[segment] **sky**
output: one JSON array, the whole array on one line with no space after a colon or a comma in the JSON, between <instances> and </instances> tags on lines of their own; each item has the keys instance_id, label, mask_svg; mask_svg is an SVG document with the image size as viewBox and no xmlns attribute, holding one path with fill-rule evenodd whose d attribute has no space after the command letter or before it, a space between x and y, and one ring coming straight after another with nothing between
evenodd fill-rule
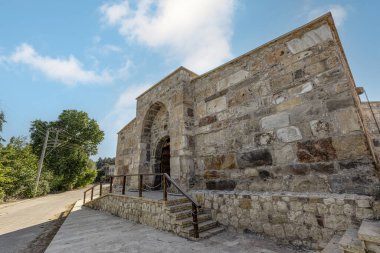
<instances>
[{"instance_id":1,"label":"sky","mask_svg":"<svg viewBox=\"0 0 380 253\"><path fill-rule=\"evenodd\" d=\"M302 25L327 12L332 12L341 40L357 85L365 88L371 100L380 100L380 14L380 0L354 0L329 1L325 0L160 0L79 1L75 0L56 1L47 0L0 0L0 111L5 112L6 120L2 135L7 141L13 136L29 136L30 122L36 119L47 121L55 120L64 109L75 109L85 111L98 122L105 135L104 141L100 144L98 157L114 157L116 152L117 132L135 116L135 98L178 67L183 66L198 74L202 74L230 60Z\"/></svg>"}]
</instances>

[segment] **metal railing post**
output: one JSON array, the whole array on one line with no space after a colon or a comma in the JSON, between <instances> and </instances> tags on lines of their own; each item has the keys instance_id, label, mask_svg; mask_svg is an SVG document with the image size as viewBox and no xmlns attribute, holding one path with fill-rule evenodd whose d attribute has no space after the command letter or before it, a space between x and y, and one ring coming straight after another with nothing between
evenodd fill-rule
<instances>
[{"instance_id":1,"label":"metal railing post","mask_svg":"<svg viewBox=\"0 0 380 253\"><path fill-rule=\"evenodd\" d=\"M138 184L139 190L139 197L142 197L142 188L143 180L143 176L141 173L139 176L139 186Z\"/></svg>"},{"instance_id":2,"label":"metal railing post","mask_svg":"<svg viewBox=\"0 0 380 253\"><path fill-rule=\"evenodd\" d=\"M102 195L102 182L100 182L100 187L99 194L101 198Z\"/></svg>"},{"instance_id":3,"label":"metal railing post","mask_svg":"<svg viewBox=\"0 0 380 253\"><path fill-rule=\"evenodd\" d=\"M84 193L83 204L85 204L86 196L86 190Z\"/></svg>"},{"instance_id":4,"label":"metal railing post","mask_svg":"<svg viewBox=\"0 0 380 253\"><path fill-rule=\"evenodd\" d=\"M113 184L113 177L110 177L110 191L108 192L112 193L112 192L113 188L112 190Z\"/></svg>"},{"instance_id":5,"label":"metal railing post","mask_svg":"<svg viewBox=\"0 0 380 253\"><path fill-rule=\"evenodd\" d=\"M166 177L164 173L162 180L163 188L163 197L164 201L167 201L167 190L166 181Z\"/></svg>"},{"instance_id":6,"label":"metal railing post","mask_svg":"<svg viewBox=\"0 0 380 253\"><path fill-rule=\"evenodd\" d=\"M123 182L122 191L122 195L125 195L126 181L126 176L123 176Z\"/></svg>"},{"instance_id":7,"label":"metal railing post","mask_svg":"<svg viewBox=\"0 0 380 253\"><path fill-rule=\"evenodd\" d=\"M91 190L91 200L93 200L94 187L92 187Z\"/></svg>"},{"instance_id":8,"label":"metal railing post","mask_svg":"<svg viewBox=\"0 0 380 253\"><path fill-rule=\"evenodd\" d=\"M192 207L192 214L193 222L194 232L194 236L195 238L199 238L199 233L198 222L197 211L197 207L193 202Z\"/></svg>"}]
</instances>

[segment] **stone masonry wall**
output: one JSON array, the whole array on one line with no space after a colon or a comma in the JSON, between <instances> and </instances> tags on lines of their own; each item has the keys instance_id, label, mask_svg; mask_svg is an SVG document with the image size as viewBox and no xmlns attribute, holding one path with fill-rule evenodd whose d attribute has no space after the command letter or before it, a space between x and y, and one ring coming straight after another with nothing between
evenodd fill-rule
<instances>
[{"instance_id":1,"label":"stone masonry wall","mask_svg":"<svg viewBox=\"0 0 380 253\"><path fill-rule=\"evenodd\" d=\"M310 24L306 27L297 30L212 71L192 80L194 91L194 122L195 184L197 189L225 190L278 191L352 193L368 195L377 195L379 181L368 146L356 103L355 86L345 66L345 59L338 43L339 39L333 29L331 17Z\"/></svg>"},{"instance_id":2,"label":"stone masonry wall","mask_svg":"<svg viewBox=\"0 0 380 253\"><path fill-rule=\"evenodd\" d=\"M380 158L380 134L379 129L378 129L373 115L369 107L368 103L361 103L361 106L364 114L364 118L368 129L369 131L371 141L372 140L373 144L377 157L378 161ZM373 111L378 124L380 125L380 102L370 102Z\"/></svg>"},{"instance_id":3,"label":"stone masonry wall","mask_svg":"<svg viewBox=\"0 0 380 253\"><path fill-rule=\"evenodd\" d=\"M194 169L192 155L193 155L192 134L192 130L193 104L192 93L190 89L190 80L196 75L182 66L137 98L137 104L136 127L135 137L138 141L137 148L138 153L135 157L134 164L134 173L151 173L155 171L155 165L154 152L165 134L170 137L170 173L172 177L180 183L183 187L188 188L190 175L194 173Z\"/></svg>"},{"instance_id":4,"label":"stone masonry wall","mask_svg":"<svg viewBox=\"0 0 380 253\"><path fill-rule=\"evenodd\" d=\"M84 205L90 208L107 212L125 219L131 220L131 221L151 226L155 228L167 231L179 233L180 227L173 217L169 212L164 201L130 196L111 194L106 195L87 203Z\"/></svg>"},{"instance_id":5,"label":"stone masonry wall","mask_svg":"<svg viewBox=\"0 0 380 253\"><path fill-rule=\"evenodd\" d=\"M133 171L133 167L135 156L137 153L137 143L138 141L135 134L136 130L135 118L130 123L125 126L118 134L117 146L116 155L116 175L128 174Z\"/></svg>"},{"instance_id":6,"label":"stone masonry wall","mask_svg":"<svg viewBox=\"0 0 380 253\"><path fill-rule=\"evenodd\" d=\"M282 193L274 192L246 192L214 191L200 190L192 192L193 197L205 208L210 208L213 218L223 225L235 231L243 232L252 232L264 234L274 239L286 241L298 246L304 246L315 249L323 249L335 233L342 233L352 224L360 224L360 220L367 219L379 218L379 211L380 203L374 201L373 197L350 194L310 193L294 193L286 192Z\"/></svg>"}]
</instances>

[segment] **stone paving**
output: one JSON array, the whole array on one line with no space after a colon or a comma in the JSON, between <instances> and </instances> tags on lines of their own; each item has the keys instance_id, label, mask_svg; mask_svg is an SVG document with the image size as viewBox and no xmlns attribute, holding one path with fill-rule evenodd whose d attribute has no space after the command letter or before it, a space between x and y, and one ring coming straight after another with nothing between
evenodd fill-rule
<instances>
[{"instance_id":1,"label":"stone paving","mask_svg":"<svg viewBox=\"0 0 380 253\"><path fill-rule=\"evenodd\" d=\"M167 232L162 231L143 225L134 223L124 219L102 212L83 207L79 201L45 252L47 253L76 252L128 252L132 253L136 252L166 252L164 253L177 252L185 253L190 252L206 252L211 253L236 252L281 253L285 253L306 252L291 248L287 246L275 244L274 242L257 236L252 234L241 234L229 232L224 232L209 239L196 242L188 240Z\"/></svg>"}]
</instances>

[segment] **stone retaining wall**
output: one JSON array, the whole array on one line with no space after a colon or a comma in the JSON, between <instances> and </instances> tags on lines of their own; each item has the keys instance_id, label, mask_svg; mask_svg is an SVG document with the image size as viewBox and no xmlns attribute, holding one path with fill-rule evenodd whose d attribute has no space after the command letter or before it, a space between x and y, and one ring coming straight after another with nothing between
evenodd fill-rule
<instances>
[{"instance_id":1,"label":"stone retaining wall","mask_svg":"<svg viewBox=\"0 0 380 253\"><path fill-rule=\"evenodd\" d=\"M128 220L138 223L151 226L155 228L167 231L176 232L179 228L175 221L167 211L166 205L163 201L122 195L112 194L108 194L85 204L87 207L98 210L104 211Z\"/></svg>"},{"instance_id":2,"label":"stone retaining wall","mask_svg":"<svg viewBox=\"0 0 380 253\"><path fill-rule=\"evenodd\" d=\"M372 197L349 194L310 193L248 192L212 191L193 191L192 194L204 208L210 208L214 220L234 231L247 232L252 232L264 234L274 239L288 242L295 245L304 246L315 249L322 249L332 237L336 233L344 232L351 224L359 224L361 220L366 219L379 218L379 203L374 201Z\"/></svg>"}]
</instances>

